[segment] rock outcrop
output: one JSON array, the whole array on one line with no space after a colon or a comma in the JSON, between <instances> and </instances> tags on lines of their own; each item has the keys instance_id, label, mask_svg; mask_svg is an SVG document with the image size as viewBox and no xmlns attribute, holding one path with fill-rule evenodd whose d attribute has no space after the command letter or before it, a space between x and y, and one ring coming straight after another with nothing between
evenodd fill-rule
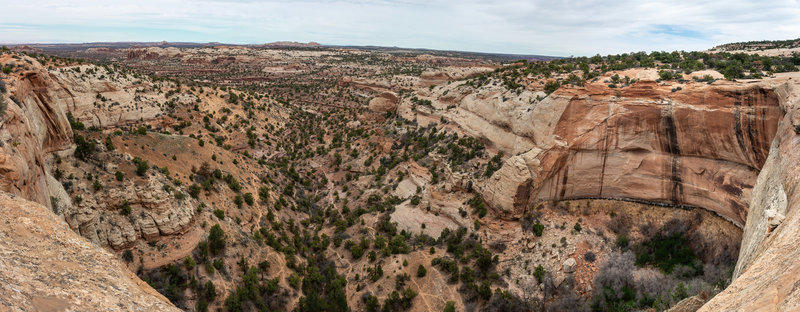
<instances>
[{"instance_id":1,"label":"rock outcrop","mask_svg":"<svg viewBox=\"0 0 800 312\"><path fill-rule=\"evenodd\" d=\"M794 126L800 123L800 77L796 74L792 77L762 83L773 87L786 114L781 121L767 161L755 185L745 228L738 262L735 270L733 283L701 308L700 311L792 311L800 309L800 290L797 286L800 281L800 250L796 247L800 240L800 193L797 188L800 184L800 155L797 151L797 145L800 140Z\"/></svg>"},{"instance_id":2,"label":"rock outcrop","mask_svg":"<svg viewBox=\"0 0 800 312\"><path fill-rule=\"evenodd\" d=\"M192 199L177 200L168 192L163 189L163 185L171 183L165 179L154 176L147 176L145 181L128 181L122 187L105 189L94 193L93 196L85 196L81 202L60 207L60 211L73 230L80 233L93 242L102 246L107 245L118 250L129 246L141 239L153 241L162 236L178 234L186 230L191 223L196 212L194 203ZM82 181L78 181L72 187L80 189L80 193L90 193L91 183ZM122 215L118 212L127 204L131 211L126 215Z\"/></svg>"},{"instance_id":3,"label":"rock outcrop","mask_svg":"<svg viewBox=\"0 0 800 312\"><path fill-rule=\"evenodd\" d=\"M7 106L3 116L0 120L0 191L8 192L51 207L47 181L48 171L46 165L45 156L50 153L71 148L73 135L64 108L55 95L63 90L51 78L46 72L34 70L20 71L11 74L5 81L11 92L7 94L0 94ZM6 54L0 60L2 64L21 66L33 60L26 56L16 59Z\"/></svg>"},{"instance_id":4,"label":"rock outcrop","mask_svg":"<svg viewBox=\"0 0 800 312\"><path fill-rule=\"evenodd\" d=\"M45 83L52 91L54 99L62 104L63 109L70 111L75 119L84 123L88 126L106 127L111 126L119 126L153 118L163 113L163 104L169 100L163 93L155 91L160 87L145 78L139 78L123 73L92 65L82 65L51 70L49 74L53 76L55 85ZM190 102L195 99L174 99L183 102Z\"/></svg>"},{"instance_id":5,"label":"rock outcrop","mask_svg":"<svg viewBox=\"0 0 800 312\"><path fill-rule=\"evenodd\" d=\"M391 112L396 110L398 99L394 93L390 92L385 92L378 95L371 99L368 105L369 109L374 112L380 113Z\"/></svg>"},{"instance_id":6,"label":"rock outcrop","mask_svg":"<svg viewBox=\"0 0 800 312\"><path fill-rule=\"evenodd\" d=\"M632 200L668 205L703 207L719 214L740 226L744 225L753 185L769 153L769 147L783 113L774 90L760 85L750 86L720 83L720 85L686 84L678 92L674 85L661 85L653 81L642 81L621 89L612 89L600 83L587 84L585 88L565 88L541 100L541 95L525 91L516 95L501 94L490 89L477 91L452 85L434 94L433 107L438 110L455 105L457 109L448 109L441 114L457 123L465 132L485 139L492 146L510 155L501 169L477 188L500 217L511 219L519 218L531 204L540 201L585 198L602 198Z\"/></svg>"},{"instance_id":7,"label":"rock outcrop","mask_svg":"<svg viewBox=\"0 0 800 312\"><path fill-rule=\"evenodd\" d=\"M5 311L179 311L165 298L133 274L113 255L70 230L67 225L47 208L41 205L4 192L0 193L0 267L0 304Z\"/></svg>"},{"instance_id":8,"label":"rock outcrop","mask_svg":"<svg viewBox=\"0 0 800 312\"><path fill-rule=\"evenodd\" d=\"M800 309L800 281L800 249L796 248L800 234L800 154L796 151L800 138L796 125L800 124L800 74L790 73L755 82L716 82L712 84L642 81L620 89L611 89L600 83L588 83L585 88L563 88L544 98L534 98L526 91L516 94L491 85L475 89L456 82L419 96L432 100L432 108L415 109L405 100L397 111L407 119L436 120L442 117L457 125L457 130L483 139L488 145L509 155L501 169L476 188L498 216L511 219L520 217L531 204L540 201L585 198L602 198L638 201L674 206L693 206L711 210L744 229L739 258L731 285L703 306L700 311L787 311ZM682 303L680 307L692 311L704 302L694 299Z\"/></svg>"}]
</instances>

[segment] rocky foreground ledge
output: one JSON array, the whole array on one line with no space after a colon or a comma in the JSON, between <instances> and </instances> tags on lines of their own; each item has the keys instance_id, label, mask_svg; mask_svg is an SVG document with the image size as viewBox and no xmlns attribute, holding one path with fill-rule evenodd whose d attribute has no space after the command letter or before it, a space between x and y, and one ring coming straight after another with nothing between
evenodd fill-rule
<instances>
[{"instance_id":1,"label":"rocky foreground ledge","mask_svg":"<svg viewBox=\"0 0 800 312\"><path fill-rule=\"evenodd\" d=\"M63 220L41 205L0 191L0 305L4 311L179 311L165 298L124 267L115 256L72 231Z\"/></svg>"}]
</instances>

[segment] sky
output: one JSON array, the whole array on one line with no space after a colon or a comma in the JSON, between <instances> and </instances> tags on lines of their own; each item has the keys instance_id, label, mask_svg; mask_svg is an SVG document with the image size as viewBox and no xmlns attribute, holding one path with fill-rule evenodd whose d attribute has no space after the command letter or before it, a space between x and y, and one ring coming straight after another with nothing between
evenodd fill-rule
<instances>
[{"instance_id":1,"label":"sky","mask_svg":"<svg viewBox=\"0 0 800 312\"><path fill-rule=\"evenodd\" d=\"M498 1L446 0L201 0L0 0L0 43L67 43L133 41L213 42L252 44L280 41L316 42L333 45L368 45L500 53L561 56L583 56L643 51L704 50L723 43L758 40L800 39L800 0L655 1L637 0L594 1L590 0L565 1L513 0Z\"/></svg>"}]
</instances>

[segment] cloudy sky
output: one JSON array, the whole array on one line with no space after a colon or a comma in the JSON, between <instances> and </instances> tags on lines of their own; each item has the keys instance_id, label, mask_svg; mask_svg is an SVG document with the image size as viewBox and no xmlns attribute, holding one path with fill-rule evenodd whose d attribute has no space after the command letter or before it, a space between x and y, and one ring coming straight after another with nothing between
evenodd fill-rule
<instances>
[{"instance_id":1,"label":"cloudy sky","mask_svg":"<svg viewBox=\"0 0 800 312\"><path fill-rule=\"evenodd\" d=\"M505 0L501 1L447 0L203 0L1 0L0 43L43 43L121 41L177 41L243 43L263 43L275 41L310 41L339 45L372 45L471 51L567 56L662 50L702 50L727 42L800 38L800 0L751 1L745 0L710 1L666 1L626 0L604 1L583 0L573 1Z\"/></svg>"}]
</instances>

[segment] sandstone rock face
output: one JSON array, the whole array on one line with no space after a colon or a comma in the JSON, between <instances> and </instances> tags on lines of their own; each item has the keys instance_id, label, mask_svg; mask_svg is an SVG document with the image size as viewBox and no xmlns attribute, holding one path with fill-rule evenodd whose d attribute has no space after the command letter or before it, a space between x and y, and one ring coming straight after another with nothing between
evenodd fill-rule
<instances>
[{"instance_id":1,"label":"sandstone rock face","mask_svg":"<svg viewBox=\"0 0 800 312\"><path fill-rule=\"evenodd\" d=\"M62 106L54 95L62 89L43 71L26 71L19 73L12 73L11 79L5 78L10 90L10 94L0 94L7 104L4 116L0 121L0 190L15 194L42 204L51 207L46 178L47 169L45 163L45 154L70 148L73 134ZM24 63L33 60L27 57L15 60L7 56L0 59L0 63L5 64Z\"/></svg>"},{"instance_id":2,"label":"sandstone rock face","mask_svg":"<svg viewBox=\"0 0 800 312\"><path fill-rule=\"evenodd\" d=\"M96 192L92 191L90 182L78 180L72 185L82 193L93 195L84 197L81 203L61 206L60 212L74 230L98 245L107 246L118 250L129 246L141 239L152 241L164 236L182 233L190 226L196 211L193 199L177 200L168 192L163 189L162 185L170 183L166 179L150 175L144 182L132 180L125 182L125 186L105 189ZM130 214L126 216L119 213L125 202L130 206Z\"/></svg>"},{"instance_id":3,"label":"sandstone rock face","mask_svg":"<svg viewBox=\"0 0 800 312\"><path fill-rule=\"evenodd\" d=\"M653 81L642 81L617 91L599 83L587 84L586 88L561 90L543 99L538 95L524 91L517 95L497 94L491 89L475 91L454 86L438 91L432 106L439 111L454 103L457 107L442 113L469 134L483 138L492 146L510 155L501 169L477 188L489 205L502 217L512 219L520 217L531 204L539 201L585 198L603 198L633 200L669 205L702 207L714 211L740 226L744 225L753 185L769 153L769 147L783 113L773 88L760 86L690 84L677 92L672 91L673 86L662 86Z\"/></svg>"},{"instance_id":4,"label":"sandstone rock face","mask_svg":"<svg viewBox=\"0 0 800 312\"><path fill-rule=\"evenodd\" d=\"M800 290L797 286L800 274L800 249L796 248L800 240L800 193L797 188L800 184L800 153L796 152L800 137L794 130L794 125L800 124L800 85L797 80L800 76L795 74L790 81L786 79L763 83L773 86L786 113L781 121L766 164L761 172L755 185L743 237L739 260L736 267L732 284L701 308L700 311L794 311L800 309ZM770 222L780 215L786 216L775 228L770 231Z\"/></svg>"},{"instance_id":5,"label":"sandstone rock face","mask_svg":"<svg viewBox=\"0 0 800 312\"><path fill-rule=\"evenodd\" d=\"M118 249L128 246L140 238L152 240L162 235L176 234L186 229L196 212L190 200L177 201L160 187L168 181L157 181L152 176L146 184L129 183L123 190L113 188L88 197L82 204L75 206L61 183L50 174L51 154L59 154L64 157L71 157L73 133L66 112L70 111L76 119L95 126L117 125L153 117L162 111L153 98L151 103L134 89L148 84L137 85L120 77L114 84L110 73L99 67L79 66L80 70L56 69L49 73L38 62L26 56L16 59L7 55L0 59L0 64L26 63L27 70L11 74L12 79L7 81L12 97L2 94L8 107L0 124L0 190L5 191L42 204L62 215L73 229L96 243ZM117 211L127 199L134 213L129 216L121 216ZM75 184L86 194L92 193L90 182L80 179ZM98 95L107 98L107 105L96 99ZM92 75L108 76L102 80ZM193 99L174 99L178 101L193 101Z\"/></svg>"},{"instance_id":6,"label":"sandstone rock face","mask_svg":"<svg viewBox=\"0 0 800 312\"><path fill-rule=\"evenodd\" d=\"M794 128L800 123L800 74L790 73L752 83L717 82L713 84L658 83L645 80L615 91L599 83L587 84L585 88L563 88L543 99L499 90L495 87L463 88L456 82L418 95L433 102L431 108L414 109L404 100L397 112L406 118L429 123L443 117L460 131L483 139L488 145L507 154L503 168L475 187L498 216L512 219L520 217L536 201L584 198L604 198L640 201L675 206L698 206L717 213L745 230L732 285L702 307L700 311L791 311L800 309L800 288L796 287L800 273L800 208L800 154L797 149L800 139ZM696 298L680 303L680 309L695 310L704 300Z\"/></svg>"},{"instance_id":7,"label":"sandstone rock face","mask_svg":"<svg viewBox=\"0 0 800 312\"><path fill-rule=\"evenodd\" d=\"M5 311L179 311L166 299L124 267L113 255L70 230L64 222L43 206L0 191L0 273L0 303Z\"/></svg>"},{"instance_id":8,"label":"sandstone rock face","mask_svg":"<svg viewBox=\"0 0 800 312\"><path fill-rule=\"evenodd\" d=\"M55 88L53 92L53 98L58 102L78 120L89 126L105 127L112 125L121 125L154 118L164 112L160 104L168 101L165 95L159 92L152 92L156 84L143 79L138 79L134 77L91 65L82 65L51 70L50 73L61 88ZM173 99L185 103L190 103L195 99Z\"/></svg>"},{"instance_id":9,"label":"sandstone rock face","mask_svg":"<svg viewBox=\"0 0 800 312\"><path fill-rule=\"evenodd\" d=\"M389 92L385 92L371 99L368 105L369 109L374 112L381 113L390 112L396 110L397 106L398 98L394 93Z\"/></svg>"}]
</instances>

